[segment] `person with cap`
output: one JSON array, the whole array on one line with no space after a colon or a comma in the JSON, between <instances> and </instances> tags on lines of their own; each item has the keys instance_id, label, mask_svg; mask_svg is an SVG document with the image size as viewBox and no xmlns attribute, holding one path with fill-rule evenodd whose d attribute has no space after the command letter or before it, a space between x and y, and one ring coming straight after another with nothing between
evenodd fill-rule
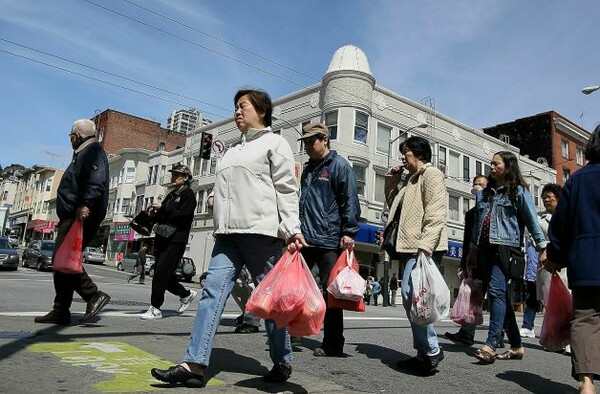
<instances>
[{"instance_id":1,"label":"person with cap","mask_svg":"<svg viewBox=\"0 0 600 394\"><path fill-rule=\"evenodd\" d=\"M151 305L147 312L140 317L145 320L158 319L162 318L161 308L164 301L165 290L179 297L181 304L178 310L179 314L185 312L193 299L197 296L197 292L185 288L178 280L175 274L175 270L185 251L196 207L196 197L194 191L190 188L192 173L186 165L177 162L169 171L171 175L171 185L173 190L168 193L162 203L155 203L151 205L150 212L156 224L154 228L155 236L154 250L155 258L155 270L152 280Z\"/></svg>"},{"instance_id":2,"label":"person with cap","mask_svg":"<svg viewBox=\"0 0 600 394\"><path fill-rule=\"evenodd\" d=\"M83 221L83 230L82 251L87 246L96 234L107 212L109 187L109 168L106 154L96 137L96 128L94 122L86 119L82 119L74 122L69 135L72 146L74 150L72 160L62 177L57 190L56 210L60 222L56 225L57 234L54 254L61 245L75 220L79 219ZM54 305L52 310L44 316L35 317L34 322L39 323L47 323L65 325L69 325L71 321L70 309L73 299L74 291L78 293L87 304L85 314L79 319L79 323L87 323L109 302L111 297L99 289L83 268L82 274L68 274L56 271L52 272L55 291Z\"/></svg>"},{"instance_id":3,"label":"person with cap","mask_svg":"<svg viewBox=\"0 0 600 394\"><path fill-rule=\"evenodd\" d=\"M311 270L316 263L319 269L321 285L326 304L328 299L327 284L330 274L342 250L354 248L354 240L359 228L360 208L354 171L348 161L341 156L334 150L330 150L329 129L323 123L311 123L304 127L302 137L298 139L303 141L309 160L305 167L301 177L300 214L301 230L309 247L300 249L302 254ZM324 321L324 335L322 345L314 350L313 355L317 357L344 357L343 347L345 339L343 335L343 309L327 308Z\"/></svg>"}]
</instances>

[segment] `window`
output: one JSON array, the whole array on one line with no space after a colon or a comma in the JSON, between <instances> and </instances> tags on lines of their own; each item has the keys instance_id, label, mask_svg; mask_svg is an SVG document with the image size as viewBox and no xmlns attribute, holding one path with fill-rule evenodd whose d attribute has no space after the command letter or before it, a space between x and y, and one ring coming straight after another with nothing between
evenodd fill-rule
<instances>
[{"instance_id":1,"label":"window","mask_svg":"<svg viewBox=\"0 0 600 394\"><path fill-rule=\"evenodd\" d=\"M463 156L463 180L468 182L469 180L470 182L470 158L467 156Z\"/></svg>"},{"instance_id":2,"label":"window","mask_svg":"<svg viewBox=\"0 0 600 394\"><path fill-rule=\"evenodd\" d=\"M567 158L569 158L569 145L567 140L563 139L561 139L561 153L562 157Z\"/></svg>"},{"instance_id":3,"label":"window","mask_svg":"<svg viewBox=\"0 0 600 394\"><path fill-rule=\"evenodd\" d=\"M377 173L375 174L374 195L374 201L384 203L385 201L385 194L384 190L385 184L385 177L383 174Z\"/></svg>"},{"instance_id":4,"label":"window","mask_svg":"<svg viewBox=\"0 0 600 394\"><path fill-rule=\"evenodd\" d=\"M117 198L114 208L114 212L116 213L119 212L120 208L120 198Z\"/></svg>"},{"instance_id":5,"label":"window","mask_svg":"<svg viewBox=\"0 0 600 394\"><path fill-rule=\"evenodd\" d=\"M46 201L44 202L43 203L42 208L42 212L45 213L48 211L49 204L50 203Z\"/></svg>"},{"instance_id":6,"label":"window","mask_svg":"<svg viewBox=\"0 0 600 394\"><path fill-rule=\"evenodd\" d=\"M130 209L131 199L129 198L123 198L120 212L123 213L127 214L130 213Z\"/></svg>"},{"instance_id":7,"label":"window","mask_svg":"<svg viewBox=\"0 0 600 394\"><path fill-rule=\"evenodd\" d=\"M533 188L533 194L535 206L538 207L540 206L539 187L538 185L534 185Z\"/></svg>"},{"instance_id":8,"label":"window","mask_svg":"<svg viewBox=\"0 0 600 394\"><path fill-rule=\"evenodd\" d=\"M385 153L390 154L389 150L390 146L391 136L392 129L385 125L379 123L377 130L377 151Z\"/></svg>"},{"instance_id":9,"label":"window","mask_svg":"<svg viewBox=\"0 0 600 394\"><path fill-rule=\"evenodd\" d=\"M133 183L135 179L135 167L128 167L126 168L125 183Z\"/></svg>"},{"instance_id":10,"label":"window","mask_svg":"<svg viewBox=\"0 0 600 394\"><path fill-rule=\"evenodd\" d=\"M195 157L193 161L193 166L192 173L194 176L199 175L200 169L200 157L198 156L199 157Z\"/></svg>"},{"instance_id":11,"label":"window","mask_svg":"<svg viewBox=\"0 0 600 394\"><path fill-rule=\"evenodd\" d=\"M338 111L336 110L325 114L325 123L329 130L330 134L330 140L333 140L337 138L338 113Z\"/></svg>"},{"instance_id":12,"label":"window","mask_svg":"<svg viewBox=\"0 0 600 394\"><path fill-rule=\"evenodd\" d=\"M151 183L152 178L153 174L153 167L149 167L148 177L147 181L147 185L150 185Z\"/></svg>"},{"instance_id":13,"label":"window","mask_svg":"<svg viewBox=\"0 0 600 394\"><path fill-rule=\"evenodd\" d=\"M368 130L368 115L362 112L357 111L355 117L354 136L354 140L363 143L367 144Z\"/></svg>"},{"instance_id":14,"label":"window","mask_svg":"<svg viewBox=\"0 0 600 394\"><path fill-rule=\"evenodd\" d=\"M469 209L470 209L471 201L469 198L463 198L463 219L464 217Z\"/></svg>"},{"instance_id":15,"label":"window","mask_svg":"<svg viewBox=\"0 0 600 394\"><path fill-rule=\"evenodd\" d=\"M166 165L161 165L160 176L161 181L162 179L162 183L166 183L170 181L169 180L170 176L166 174Z\"/></svg>"},{"instance_id":16,"label":"window","mask_svg":"<svg viewBox=\"0 0 600 394\"><path fill-rule=\"evenodd\" d=\"M484 175L482 171L482 162L478 160L476 160L475 163L476 164L475 173L476 177L478 175Z\"/></svg>"},{"instance_id":17,"label":"window","mask_svg":"<svg viewBox=\"0 0 600 394\"><path fill-rule=\"evenodd\" d=\"M449 197L449 206L448 215L449 219L454 221L458 221L460 220L459 213L459 197L451 195Z\"/></svg>"},{"instance_id":18,"label":"window","mask_svg":"<svg viewBox=\"0 0 600 394\"><path fill-rule=\"evenodd\" d=\"M152 180L152 184L155 185L157 182L159 168L158 170L158 165L157 164L154 168Z\"/></svg>"},{"instance_id":19,"label":"window","mask_svg":"<svg viewBox=\"0 0 600 394\"><path fill-rule=\"evenodd\" d=\"M357 191L358 195L364 196L365 194L366 172L366 168L364 165L355 163L353 165L353 169L356 180L357 186Z\"/></svg>"},{"instance_id":20,"label":"window","mask_svg":"<svg viewBox=\"0 0 600 394\"><path fill-rule=\"evenodd\" d=\"M448 175L452 178L456 179L460 179L462 174L461 175L460 159L460 155L458 152L450 151L449 154L449 162Z\"/></svg>"},{"instance_id":21,"label":"window","mask_svg":"<svg viewBox=\"0 0 600 394\"><path fill-rule=\"evenodd\" d=\"M205 189L199 189L197 193L197 204L196 213L204 213L206 209L206 203L205 199L206 191Z\"/></svg>"},{"instance_id":22,"label":"window","mask_svg":"<svg viewBox=\"0 0 600 394\"><path fill-rule=\"evenodd\" d=\"M445 175L446 171L446 148L443 147L439 147L438 162L438 167Z\"/></svg>"},{"instance_id":23,"label":"window","mask_svg":"<svg viewBox=\"0 0 600 394\"><path fill-rule=\"evenodd\" d=\"M488 176L491 172L491 166L488 164L484 164L484 170L483 175Z\"/></svg>"},{"instance_id":24,"label":"window","mask_svg":"<svg viewBox=\"0 0 600 394\"><path fill-rule=\"evenodd\" d=\"M563 182L565 182L570 178L571 172L569 169L563 169Z\"/></svg>"},{"instance_id":25,"label":"window","mask_svg":"<svg viewBox=\"0 0 600 394\"><path fill-rule=\"evenodd\" d=\"M47 192L51 191L53 180L53 178L49 178L46 180L46 184L45 191Z\"/></svg>"},{"instance_id":26,"label":"window","mask_svg":"<svg viewBox=\"0 0 600 394\"><path fill-rule=\"evenodd\" d=\"M583 148L579 147L576 147L576 161L578 165L583 166L584 164L584 152Z\"/></svg>"},{"instance_id":27,"label":"window","mask_svg":"<svg viewBox=\"0 0 600 394\"><path fill-rule=\"evenodd\" d=\"M201 170L201 174L202 176L207 175L208 166L209 162L208 160L202 159Z\"/></svg>"},{"instance_id":28,"label":"window","mask_svg":"<svg viewBox=\"0 0 600 394\"><path fill-rule=\"evenodd\" d=\"M124 176L124 172L125 168L123 166L120 170L119 174L118 183L121 184L123 183Z\"/></svg>"}]
</instances>

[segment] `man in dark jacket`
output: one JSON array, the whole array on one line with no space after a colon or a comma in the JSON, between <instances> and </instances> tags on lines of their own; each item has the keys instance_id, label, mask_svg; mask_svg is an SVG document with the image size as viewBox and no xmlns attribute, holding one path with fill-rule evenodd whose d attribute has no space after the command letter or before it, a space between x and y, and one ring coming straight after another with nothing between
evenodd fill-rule
<instances>
[{"instance_id":1,"label":"man in dark jacket","mask_svg":"<svg viewBox=\"0 0 600 394\"><path fill-rule=\"evenodd\" d=\"M312 122L303 129L303 136L299 139L304 142L306 152L310 158L302 174L301 181L300 211L301 231L310 247L301 248L301 252L310 268L317 264L325 301L328 297L326 283L339 255L341 249L354 248L354 238L357 234L360 211L355 177L351 165L335 151L329 149L329 131L326 125ZM343 310L327 308L324 323L324 337L322 346L315 349L314 355L318 357L328 356L339 357L344 355Z\"/></svg>"},{"instance_id":2,"label":"man in dark jacket","mask_svg":"<svg viewBox=\"0 0 600 394\"><path fill-rule=\"evenodd\" d=\"M134 266L134 273L128 277L127 282L129 283L133 279L139 276L139 284L145 284L145 277L146 255L147 245L142 245L137 255L136 262Z\"/></svg>"},{"instance_id":3,"label":"man in dark jacket","mask_svg":"<svg viewBox=\"0 0 600 394\"><path fill-rule=\"evenodd\" d=\"M91 120L83 119L74 122L69 135L74 151L72 161L64 173L57 190L57 213L59 220L57 227L55 254L62 243L75 220L79 219L83 221L83 232L82 251L96 234L99 227L107 212L108 200L109 173L108 162L106 154L96 137L96 130L95 125ZM110 300L110 296L99 290L92 280L84 270L82 274L67 274L54 271L53 276L55 292L54 306L52 311L43 316L38 316L33 320L37 323L49 323L65 325L69 325L71 320L70 311L74 292L78 293L87 303L86 312L80 319L79 323L86 323L100 311Z\"/></svg>"}]
</instances>

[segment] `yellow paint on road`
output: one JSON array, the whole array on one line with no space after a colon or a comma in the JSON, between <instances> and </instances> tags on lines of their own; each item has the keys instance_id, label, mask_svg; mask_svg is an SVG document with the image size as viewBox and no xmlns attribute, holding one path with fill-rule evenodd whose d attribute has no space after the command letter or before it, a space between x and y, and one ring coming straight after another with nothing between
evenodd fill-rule
<instances>
[{"instance_id":1,"label":"yellow paint on road","mask_svg":"<svg viewBox=\"0 0 600 394\"><path fill-rule=\"evenodd\" d=\"M150 368L167 368L174 363L159 358L159 357L126 343L120 342L50 342L48 343L39 343L28 346L27 349L32 352L53 354L63 362L72 366L93 368L99 372L113 375L113 379L95 383L92 387L102 392L132 392L156 390L161 388L152 385L160 385L165 383L155 380L150 374ZM212 378L207 385L224 385L222 381Z\"/></svg>"}]
</instances>

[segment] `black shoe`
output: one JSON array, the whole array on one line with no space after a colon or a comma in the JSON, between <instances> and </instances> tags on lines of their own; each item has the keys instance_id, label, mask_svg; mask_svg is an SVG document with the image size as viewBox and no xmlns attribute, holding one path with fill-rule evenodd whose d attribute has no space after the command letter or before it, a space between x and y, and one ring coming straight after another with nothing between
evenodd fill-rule
<instances>
[{"instance_id":1,"label":"black shoe","mask_svg":"<svg viewBox=\"0 0 600 394\"><path fill-rule=\"evenodd\" d=\"M143 285L145 285L145 282L141 281L142 282L138 282L138 284Z\"/></svg>"},{"instance_id":2,"label":"black shoe","mask_svg":"<svg viewBox=\"0 0 600 394\"><path fill-rule=\"evenodd\" d=\"M45 323L63 325L70 325L71 321L71 316L69 311L62 313L57 310L53 309L50 312L43 316L38 316L34 318L34 323Z\"/></svg>"},{"instance_id":3,"label":"black shoe","mask_svg":"<svg viewBox=\"0 0 600 394\"><path fill-rule=\"evenodd\" d=\"M461 344L468 346L472 346L474 343L474 339L469 337L465 335L460 331L456 333L454 333L446 332L444 335L446 338L456 343Z\"/></svg>"},{"instance_id":4,"label":"black shoe","mask_svg":"<svg viewBox=\"0 0 600 394\"><path fill-rule=\"evenodd\" d=\"M444 358L444 353L442 348L440 346L440 351L437 355L431 356L426 356L426 359L421 359L417 357L413 357L409 359L405 360L398 361L396 365L398 369L403 370L408 370L413 372L421 376L430 376L435 374L438 370L437 368L439 364Z\"/></svg>"},{"instance_id":5,"label":"black shoe","mask_svg":"<svg viewBox=\"0 0 600 394\"><path fill-rule=\"evenodd\" d=\"M243 323L243 324L236 328L234 332L237 333L247 334L260 332L259 331L259 327L255 326L245 323Z\"/></svg>"},{"instance_id":6,"label":"black shoe","mask_svg":"<svg viewBox=\"0 0 600 394\"><path fill-rule=\"evenodd\" d=\"M170 367L166 370L163 370L155 368L151 369L151 373L154 378L160 381L172 384L180 384L187 387L196 388L201 388L205 386L205 383L202 375L198 375L191 372L180 365Z\"/></svg>"},{"instance_id":7,"label":"black shoe","mask_svg":"<svg viewBox=\"0 0 600 394\"><path fill-rule=\"evenodd\" d=\"M88 321L102 310L106 304L110 301L111 297L102 291L98 291L98 295L95 300L87 303L86 313L80 318L79 322L84 323L88 322Z\"/></svg>"},{"instance_id":8,"label":"black shoe","mask_svg":"<svg viewBox=\"0 0 600 394\"><path fill-rule=\"evenodd\" d=\"M242 326L244 324L243 319L244 321L244 314L241 314L235 319L235 323L236 327Z\"/></svg>"},{"instance_id":9,"label":"black shoe","mask_svg":"<svg viewBox=\"0 0 600 394\"><path fill-rule=\"evenodd\" d=\"M313 356L318 357L345 357L345 355L343 351L337 351L325 348L317 347L313 352Z\"/></svg>"},{"instance_id":10,"label":"black shoe","mask_svg":"<svg viewBox=\"0 0 600 394\"><path fill-rule=\"evenodd\" d=\"M439 364L445 357L444 352L442 347L441 346L439 347L440 351L438 354L431 356L427 356L431 370L437 370L437 368Z\"/></svg>"},{"instance_id":11,"label":"black shoe","mask_svg":"<svg viewBox=\"0 0 600 394\"><path fill-rule=\"evenodd\" d=\"M276 364L264 378L265 381L273 383L286 383L290 376L291 376L292 370L291 366L288 364Z\"/></svg>"},{"instance_id":12,"label":"black shoe","mask_svg":"<svg viewBox=\"0 0 600 394\"><path fill-rule=\"evenodd\" d=\"M127 283L130 283L130 280L133 278L129 277L128 276Z\"/></svg>"}]
</instances>

